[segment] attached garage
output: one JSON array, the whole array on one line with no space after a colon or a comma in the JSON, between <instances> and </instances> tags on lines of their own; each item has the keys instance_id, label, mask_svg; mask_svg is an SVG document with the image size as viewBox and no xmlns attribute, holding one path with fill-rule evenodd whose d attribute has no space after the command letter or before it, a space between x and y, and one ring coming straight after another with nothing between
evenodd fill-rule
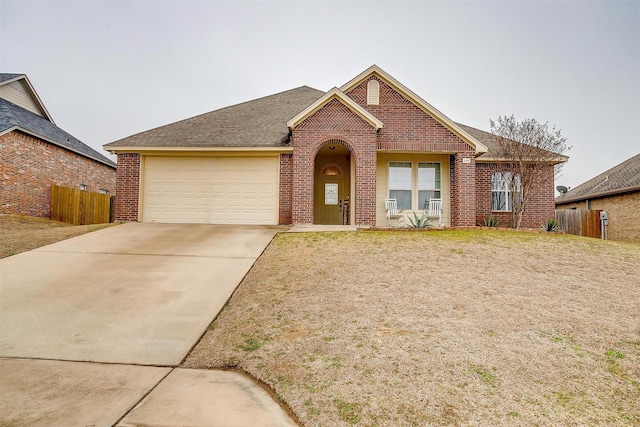
<instances>
[{"instance_id":1,"label":"attached garage","mask_svg":"<svg viewBox=\"0 0 640 427\"><path fill-rule=\"evenodd\" d=\"M274 225L278 223L279 203L279 157L178 157L144 156L141 166L142 174L141 205L141 222L175 223L246 224Z\"/></svg>"}]
</instances>

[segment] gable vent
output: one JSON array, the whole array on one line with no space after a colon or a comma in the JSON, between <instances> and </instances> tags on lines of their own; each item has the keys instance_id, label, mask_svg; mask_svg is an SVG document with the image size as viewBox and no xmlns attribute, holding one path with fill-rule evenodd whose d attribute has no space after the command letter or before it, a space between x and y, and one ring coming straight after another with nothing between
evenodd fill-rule
<instances>
[{"instance_id":1,"label":"gable vent","mask_svg":"<svg viewBox=\"0 0 640 427\"><path fill-rule=\"evenodd\" d=\"M367 87L367 104L370 105L378 105L379 103L379 82L373 79L368 82Z\"/></svg>"}]
</instances>

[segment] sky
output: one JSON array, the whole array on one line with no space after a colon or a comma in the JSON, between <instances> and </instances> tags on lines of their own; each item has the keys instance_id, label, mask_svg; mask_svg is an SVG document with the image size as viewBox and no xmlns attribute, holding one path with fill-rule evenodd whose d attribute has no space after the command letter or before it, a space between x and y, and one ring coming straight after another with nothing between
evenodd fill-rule
<instances>
[{"instance_id":1,"label":"sky","mask_svg":"<svg viewBox=\"0 0 640 427\"><path fill-rule=\"evenodd\" d=\"M0 1L0 73L25 73L58 126L108 156L101 146L130 135L210 111L305 85L325 91L343 85L374 63L454 121L488 131L490 119L513 114L519 119L532 118L560 129L572 149L565 154L571 156L556 184L574 187L640 152L640 1L323 1Z\"/></svg>"}]
</instances>

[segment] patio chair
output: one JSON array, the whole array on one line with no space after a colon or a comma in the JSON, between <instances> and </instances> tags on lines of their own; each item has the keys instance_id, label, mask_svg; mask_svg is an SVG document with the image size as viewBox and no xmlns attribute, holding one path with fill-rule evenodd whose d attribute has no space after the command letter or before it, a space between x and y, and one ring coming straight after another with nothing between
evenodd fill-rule
<instances>
[{"instance_id":1,"label":"patio chair","mask_svg":"<svg viewBox=\"0 0 640 427\"><path fill-rule=\"evenodd\" d=\"M439 227L443 227L442 220L442 198L430 198L427 209L425 208L426 216L432 218L438 218L438 223Z\"/></svg>"},{"instance_id":2,"label":"patio chair","mask_svg":"<svg viewBox=\"0 0 640 427\"><path fill-rule=\"evenodd\" d=\"M387 222L388 227L391 227L391 221L395 220L395 227L399 227L400 223L404 224L405 219L404 218L403 210L399 210L397 207L397 202L396 198L386 198L385 201L386 216Z\"/></svg>"}]
</instances>

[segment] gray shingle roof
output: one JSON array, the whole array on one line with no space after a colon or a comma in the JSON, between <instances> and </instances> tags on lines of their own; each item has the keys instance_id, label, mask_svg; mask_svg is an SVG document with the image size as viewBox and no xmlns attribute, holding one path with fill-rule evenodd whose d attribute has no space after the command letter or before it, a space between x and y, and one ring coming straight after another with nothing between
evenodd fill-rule
<instances>
[{"instance_id":1,"label":"gray shingle roof","mask_svg":"<svg viewBox=\"0 0 640 427\"><path fill-rule=\"evenodd\" d=\"M6 100L0 97L0 134L17 129L44 139L63 148L77 153L112 167L116 167L116 164L98 152L71 135L61 129L46 119Z\"/></svg>"},{"instance_id":2,"label":"gray shingle roof","mask_svg":"<svg viewBox=\"0 0 640 427\"><path fill-rule=\"evenodd\" d=\"M8 80L11 80L18 77L24 76L24 74L18 74L4 73L0 73L0 83L4 82Z\"/></svg>"},{"instance_id":3,"label":"gray shingle roof","mask_svg":"<svg viewBox=\"0 0 640 427\"><path fill-rule=\"evenodd\" d=\"M582 200L624 193L631 191L640 191L640 153L585 182L556 198L556 204L561 204L574 202Z\"/></svg>"},{"instance_id":4,"label":"gray shingle roof","mask_svg":"<svg viewBox=\"0 0 640 427\"><path fill-rule=\"evenodd\" d=\"M324 92L305 86L217 110L133 135L105 145L105 149L123 147L251 147L277 147L286 143L289 132L286 123L291 118L318 99Z\"/></svg>"}]
</instances>

